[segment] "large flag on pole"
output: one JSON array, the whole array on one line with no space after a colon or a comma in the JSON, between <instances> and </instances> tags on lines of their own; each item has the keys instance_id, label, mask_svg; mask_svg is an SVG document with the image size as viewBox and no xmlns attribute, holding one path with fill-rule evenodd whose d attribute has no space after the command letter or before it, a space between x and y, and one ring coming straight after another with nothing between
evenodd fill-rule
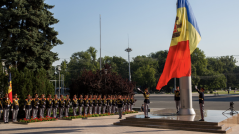
<instances>
[{"instance_id":1,"label":"large flag on pole","mask_svg":"<svg viewBox=\"0 0 239 134\"><path fill-rule=\"evenodd\" d=\"M8 92L8 96L11 102L12 102L12 86L11 75L11 71L9 74L9 83Z\"/></svg>"},{"instance_id":2,"label":"large flag on pole","mask_svg":"<svg viewBox=\"0 0 239 134\"><path fill-rule=\"evenodd\" d=\"M169 50L167 57L162 75L161 75L157 85L156 89L159 90L164 86L167 85L168 81L172 78L178 78L186 76L191 76L191 58L190 56L196 48L201 39L201 35L195 18L191 7L188 1L189 0L178 0L177 3L177 14L174 29L172 38Z\"/></svg>"}]
</instances>

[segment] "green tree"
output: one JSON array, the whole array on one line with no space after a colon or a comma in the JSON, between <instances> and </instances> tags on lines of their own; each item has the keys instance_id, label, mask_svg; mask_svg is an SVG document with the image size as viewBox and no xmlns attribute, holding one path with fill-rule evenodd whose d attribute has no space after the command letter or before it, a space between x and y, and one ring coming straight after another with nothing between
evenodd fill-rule
<instances>
[{"instance_id":1,"label":"green tree","mask_svg":"<svg viewBox=\"0 0 239 134\"><path fill-rule=\"evenodd\" d=\"M51 51L53 47L64 43L57 38L58 32L54 30L53 25L58 23L60 21L53 17L53 13L48 10L54 7L43 2L45 0L2 0L0 3L0 34L1 56L2 58L6 59L14 65L17 60L17 66L19 70L24 70L25 67L34 71L38 69L43 67L47 71L48 77L52 77L50 75L51 66L54 61L58 60L58 54Z\"/></svg>"},{"instance_id":2,"label":"green tree","mask_svg":"<svg viewBox=\"0 0 239 134\"><path fill-rule=\"evenodd\" d=\"M155 68L149 65L143 65L143 66L138 68L134 73L133 76L133 81L134 79L137 83L136 84L141 86L144 87L155 87L156 85L156 77L155 79L156 70Z\"/></svg>"}]
</instances>

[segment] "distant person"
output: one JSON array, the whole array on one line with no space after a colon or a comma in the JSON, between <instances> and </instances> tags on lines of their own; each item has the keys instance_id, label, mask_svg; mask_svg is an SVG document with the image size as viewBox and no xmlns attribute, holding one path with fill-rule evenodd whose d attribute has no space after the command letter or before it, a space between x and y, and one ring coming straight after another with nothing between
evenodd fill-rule
<instances>
[{"instance_id":1,"label":"distant person","mask_svg":"<svg viewBox=\"0 0 239 134\"><path fill-rule=\"evenodd\" d=\"M145 99L144 102L144 112L145 118L149 118L151 117L148 117L148 113L149 105L150 102L149 97L150 93L148 91L148 87L147 89L146 87L144 92L142 91L138 88L139 91L143 93L141 94L143 94Z\"/></svg>"},{"instance_id":2,"label":"distant person","mask_svg":"<svg viewBox=\"0 0 239 134\"><path fill-rule=\"evenodd\" d=\"M174 92L175 96L174 94L174 99L176 103L176 109L178 114L180 107L180 93L179 86L177 86L175 91Z\"/></svg>"},{"instance_id":3,"label":"distant person","mask_svg":"<svg viewBox=\"0 0 239 134\"><path fill-rule=\"evenodd\" d=\"M117 119L122 119L122 112L123 100L121 99L121 95L118 95L117 104L118 108L119 118Z\"/></svg>"},{"instance_id":4,"label":"distant person","mask_svg":"<svg viewBox=\"0 0 239 134\"><path fill-rule=\"evenodd\" d=\"M230 90L228 90L228 95L230 92Z\"/></svg>"},{"instance_id":5,"label":"distant person","mask_svg":"<svg viewBox=\"0 0 239 134\"><path fill-rule=\"evenodd\" d=\"M204 88L201 88L199 91L197 88L197 90L199 94L199 104L200 108L201 118L199 121L204 121Z\"/></svg>"},{"instance_id":6,"label":"distant person","mask_svg":"<svg viewBox=\"0 0 239 134\"><path fill-rule=\"evenodd\" d=\"M144 110L144 104L142 104L141 108L141 112L145 111Z\"/></svg>"}]
</instances>

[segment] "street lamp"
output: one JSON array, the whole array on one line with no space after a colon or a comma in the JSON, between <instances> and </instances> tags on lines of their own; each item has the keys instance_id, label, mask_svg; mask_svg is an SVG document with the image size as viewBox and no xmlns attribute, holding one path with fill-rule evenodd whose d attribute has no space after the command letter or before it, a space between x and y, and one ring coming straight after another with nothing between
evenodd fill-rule
<instances>
[{"instance_id":1,"label":"street lamp","mask_svg":"<svg viewBox=\"0 0 239 134\"><path fill-rule=\"evenodd\" d=\"M4 74L5 63L7 60L6 59L2 59L3 72Z\"/></svg>"},{"instance_id":2,"label":"street lamp","mask_svg":"<svg viewBox=\"0 0 239 134\"><path fill-rule=\"evenodd\" d=\"M59 74L59 97L60 95L60 77L61 65L57 65L58 70Z\"/></svg>"},{"instance_id":3,"label":"street lamp","mask_svg":"<svg viewBox=\"0 0 239 134\"><path fill-rule=\"evenodd\" d=\"M56 78L55 80L55 95L56 93ZM56 69L56 65L55 67L55 70L54 75L57 75Z\"/></svg>"},{"instance_id":4,"label":"street lamp","mask_svg":"<svg viewBox=\"0 0 239 134\"><path fill-rule=\"evenodd\" d=\"M128 52L128 56L129 70L129 80L131 83L131 78L130 65L130 52L132 51L131 47L130 49L128 45L128 48L124 50L127 52Z\"/></svg>"}]
</instances>

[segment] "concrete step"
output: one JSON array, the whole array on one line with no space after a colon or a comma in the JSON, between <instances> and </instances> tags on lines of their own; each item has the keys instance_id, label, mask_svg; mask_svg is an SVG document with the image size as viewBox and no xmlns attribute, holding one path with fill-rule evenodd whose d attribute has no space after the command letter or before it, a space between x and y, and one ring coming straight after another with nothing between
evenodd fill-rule
<instances>
[{"instance_id":1,"label":"concrete step","mask_svg":"<svg viewBox=\"0 0 239 134\"><path fill-rule=\"evenodd\" d=\"M181 123L176 121L172 122L163 122L165 121L157 122L141 121L137 121L137 125L138 124L144 125L145 124L160 125L167 126L171 126L186 127L197 128L201 128L216 129L220 129L223 127L221 126L215 125L199 124L195 124ZM135 121L129 120L120 120L120 123L132 124L136 123Z\"/></svg>"},{"instance_id":2,"label":"concrete step","mask_svg":"<svg viewBox=\"0 0 239 134\"><path fill-rule=\"evenodd\" d=\"M162 119L158 119L152 118L154 119L148 118L149 119L143 118L138 118L130 117L126 117L126 120L129 121L137 122L139 121L152 122L156 123L154 122L164 122L175 123L175 122L184 124L188 124L201 125L212 125L216 126L217 125L218 127L218 123L214 122L210 122L196 121L188 121L176 120Z\"/></svg>"},{"instance_id":3,"label":"concrete step","mask_svg":"<svg viewBox=\"0 0 239 134\"><path fill-rule=\"evenodd\" d=\"M225 134L231 132L232 129L230 128L226 128L225 130L219 129L215 129L203 128L205 129L201 128L196 128L186 127L172 126L156 125L150 124L152 125L148 124L138 124L137 122L133 123L124 123L118 122L113 124L116 125L128 126L143 127L156 128L169 129L182 130L191 131L204 132L217 133L221 133Z\"/></svg>"}]
</instances>

